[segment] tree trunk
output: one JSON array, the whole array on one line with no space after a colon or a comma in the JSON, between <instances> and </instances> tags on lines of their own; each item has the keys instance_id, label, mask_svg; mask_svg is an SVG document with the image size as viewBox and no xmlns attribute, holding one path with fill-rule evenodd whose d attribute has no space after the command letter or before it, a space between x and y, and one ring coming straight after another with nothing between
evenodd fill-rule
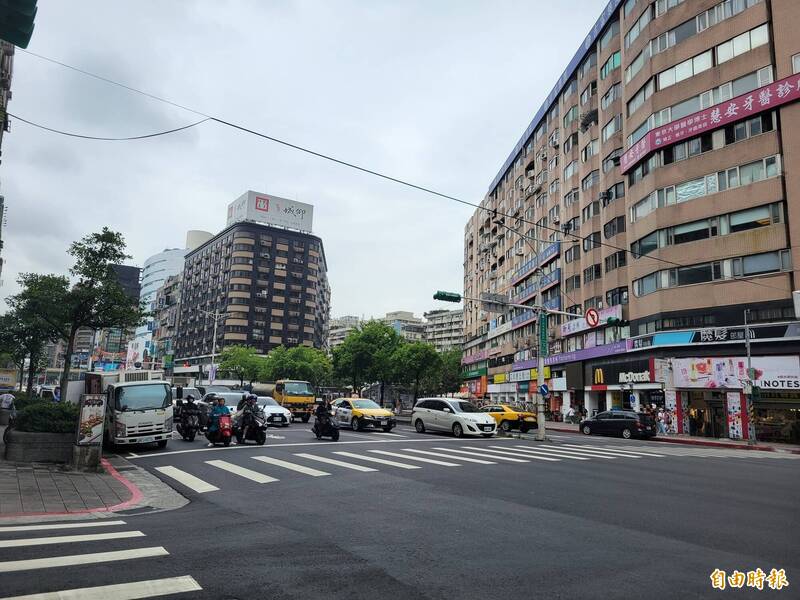
<instances>
[{"instance_id":1,"label":"tree trunk","mask_svg":"<svg viewBox=\"0 0 800 600\"><path fill-rule=\"evenodd\" d=\"M24 358L23 360L20 364L19 369L19 391L21 392L23 391L24 373Z\"/></svg>"},{"instance_id":2,"label":"tree trunk","mask_svg":"<svg viewBox=\"0 0 800 600\"><path fill-rule=\"evenodd\" d=\"M60 395L63 400L66 394L67 382L68 382L71 368L71 360L73 353L73 347L78 327L73 325L70 329L70 333L67 342L64 358L64 365L61 377L60 386Z\"/></svg>"},{"instance_id":3,"label":"tree trunk","mask_svg":"<svg viewBox=\"0 0 800 600\"><path fill-rule=\"evenodd\" d=\"M33 384L35 373L35 365L38 365L40 358L39 354L32 353L30 356L30 360L28 372L27 385L27 396L28 400L31 400L33 393Z\"/></svg>"},{"instance_id":4,"label":"tree trunk","mask_svg":"<svg viewBox=\"0 0 800 600\"><path fill-rule=\"evenodd\" d=\"M385 384L382 380L380 383L380 406L383 407L384 405L384 388Z\"/></svg>"}]
</instances>

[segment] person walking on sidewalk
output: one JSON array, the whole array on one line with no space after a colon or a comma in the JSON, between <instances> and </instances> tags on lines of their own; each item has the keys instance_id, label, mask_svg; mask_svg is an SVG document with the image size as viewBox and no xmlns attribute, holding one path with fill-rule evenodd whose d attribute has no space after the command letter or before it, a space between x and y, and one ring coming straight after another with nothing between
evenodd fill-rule
<instances>
[{"instance_id":1,"label":"person walking on sidewalk","mask_svg":"<svg viewBox=\"0 0 800 600\"><path fill-rule=\"evenodd\" d=\"M658 431L659 434L666 434L666 418L665 413L663 409L659 408L656 416Z\"/></svg>"},{"instance_id":2,"label":"person walking on sidewalk","mask_svg":"<svg viewBox=\"0 0 800 600\"><path fill-rule=\"evenodd\" d=\"M574 409L571 405L567 413L567 418L570 423L574 423L575 421L575 411Z\"/></svg>"}]
</instances>

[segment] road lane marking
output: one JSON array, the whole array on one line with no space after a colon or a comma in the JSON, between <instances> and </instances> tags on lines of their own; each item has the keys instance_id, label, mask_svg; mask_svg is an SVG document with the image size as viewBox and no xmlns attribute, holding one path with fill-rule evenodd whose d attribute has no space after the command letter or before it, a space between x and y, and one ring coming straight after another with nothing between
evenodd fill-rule
<instances>
[{"instance_id":1,"label":"road lane marking","mask_svg":"<svg viewBox=\"0 0 800 600\"><path fill-rule=\"evenodd\" d=\"M455 453L475 457L490 458L493 460L521 463L530 462L526 460L518 458L513 458L493 454L487 457L485 454L455 449L449 449L440 447L436 447L435 450L439 450L448 453ZM458 459L458 456L454 456L453 459ZM478 449L482 452L484 450Z\"/></svg>"},{"instance_id":2,"label":"road lane marking","mask_svg":"<svg viewBox=\"0 0 800 600\"><path fill-rule=\"evenodd\" d=\"M36 531L45 530L49 531L53 530L77 528L90 527L99 527L125 525L126 521L116 520L114 521L101 521L83 522L37 525L7 526L0 527L0 533L11 532Z\"/></svg>"},{"instance_id":3,"label":"road lane marking","mask_svg":"<svg viewBox=\"0 0 800 600\"><path fill-rule=\"evenodd\" d=\"M664 457L664 455L648 451L643 451L631 449L625 449L609 446L581 444L574 444L576 445L569 444L569 446L576 447L585 447L587 448L623 454L634 454L643 456L660 457Z\"/></svg>"},{"instance_id":4,"label":"road lane marking","mask_svg":"<svg viewBox=\"0 0 800 600\"><path fill-rule=\"evenodd\" d=\"M33 559L0 562L0 573L47 568L101 563L170 555L164 547L150 547L128 550L72 555Z\"/></svg>"},{"instance_id":5,"label":"road lane marking","mask_svg":"<svg viewBox=\"0 0 800 600\"><path fill-rule=\"evenodd\" d=\"M379 469L364 466L326 457L304 453L296 453L293 455L303 458L337 466L361 472L375 472Z\"/></svg>"},{"instance_id":6,"label":"road lane marking","mask_svg":"<svg viewBox=\"0 0 800 600\"><path fill-rule=\"evenodd\" d=\"M39 538L31 538L0 541L0 548L6 548L67 543L99 541L139 537L145 537L144 533L140 531L127 531L125 532L119 532L96 534L88 534L65 536L55 536Z\"/></svg>"},{"instance_id":7,"label":"road lane marking","mask_svg":"<svg viewBox=\"0 0 800 600\"><path fill-rule=\"evenodd\" d=\"M189 576L176 577L102 586L64 590L53 592L7 597L0 600L106 600L110 598L117 600L137 600L154 597L202 590L202 588L193 577Z\"/></svg>"},{"instance_id":8,"label":"road lane marking","mask_svg":"<svg viewBox=\"0 0 800 600\"><path fill-rule=\"evenodd\" d=\"M258 460L265 463L284 468L315 477L331 475L329 473L319 470L275 458L262 456L254 456L253 459Z\"/></svg>"},{"instance_id":9,"label":"road lane marking","mask_svg":"<svg viewBox=\"0 0 800 600\"><path fill-rule=\"evenodd\" d=\"M603 458L613 460L620 458L626 458L626 456L619 455L610 453L611 452L588 449L581 450L577 448L566 447L565 445L544 445L542 446L537 446L534 448L550 449L558 451L594 457L597 458ZM628 458L640 458L636 456L631 456Z\"/></svg>"},{"instance_id":10,"label":"road lane marking","mask_svg":"<svg viewBox=\"0 0 800 600\"><path fill-rule=\"evenodd\" d=\"M409 456L409 455L396 452L377 450L369 450L369 452L401 458L409 460L439 465L441 466L456 467L461 466L460 464L438 460L414 456Z\"/></svg>"},{"instance_id":11,"label":"road lane marking","mask_svg":"<svg viewBox=\"0 0 800 600\"><path fill-rule=\"evenodd\" d=\"M258 483L267 483L279 481L278 479L225 461L219 460L212 460L210 461L205 461L205 463Z\"/></svg>"},{"instance_id":12,"label":"road lane marking","mask_svg":"<svg viewBox=\"0 0 800 600\"><path fill-rule=\"evenodd\" d=\"M508 456L515 457L516 460L522 460L522 462L526 462L530 459L548 461L559 461L559 458L551 458L530 454L531 455L525 454L523 460L520 454L515 454L506 450L497 450L485 449L477 447L471 447L463 446L464 449L490 453L490 456L494 457L496 455Z\"/></svg>"},{"instance_id":13,"label":"road lane marking","mask_svg":"<svg viewBox=\"0 0 800 600\"><path fill-rule=\"evenodd\" d=\"M422 467L415 465L410 465L390 460L367 456L363 456L358 454L342 451L334 452L334 454L371 462L392 466L405 469L418 469Z\"/></svg>"},{"instance_id":14,"label":"road lane marking","mask_svg":"<svg viewBox=\"0 0 800 600\"><path fill-rule=\"evenodd\" d=\"M662 457L665 456L652 453L634 451L624 450L616 450L601 446L597 446L585 444L560 444L567 449L572 448L579 449L583 451L602 452L620 457L640 458L642 456L649 456Z\"/></svg>"},{"instance_id":15,"label":"road lane marking","mask_svg":"<svg viewBox=\"0 0 800 600\"><path fill-rule=\"evenodd\" d=\"M546 449L537 450L520 447L509 448L501 446L492 446L492 448L506 449L511 452L519 452L523 457L531 454L538 455L551 455L556 457L567 458L578 460L590 460L590 458L578 456L571 454L547 451Z\"/></svg>"},{"instance_id":16,"label":"road lane marking","mask_svg":"<svg viewBox=\"0 0 800 600\"><path fill-rule=\"evenodd\" d=\"M399 434L388 432L386 432L381 431L375 433L380 437L389 436L394 437L407 438L407 436Z\"/></svg>"},{"instance_id":17,"label":"road lane marking","mask_svg":"<svg viewBox=\"0 0 800 600\"><path fill-rule=\"evenodd\" d=\"M219 490L219 488L204 481L186 472L171 466L164 466L160 467L155 467L155 470L173 479L192 490L198 493L205 493Z\"/></svg>"},{"instance_id":18,"label":"road lane marking","mask_svg":"<svg viewBox=\"0 0 800 600\"><path fill-rule=\"evenodd\" d=\"M413 449L409 448L405 448L404 451L433 456L444 458L454 458L450 455L445 453L422 450ZM485 465L497 464L496 462L492 462L487 460L463 457L458 457L458 460L468 462L479 464L487 464Z\"/></svg>"}]
</instances>

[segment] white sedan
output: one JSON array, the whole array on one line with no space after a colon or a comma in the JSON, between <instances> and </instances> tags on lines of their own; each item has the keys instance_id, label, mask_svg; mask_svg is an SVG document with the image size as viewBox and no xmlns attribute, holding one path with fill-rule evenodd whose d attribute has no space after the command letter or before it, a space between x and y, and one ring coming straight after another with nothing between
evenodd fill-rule
<instances>
[{"instance_id":1,"label":"white sedan","mask_svg":"<svg viewBox=\"0 0 800 600\"><path fill-rule=\"evenodd\" d=\"M292 416L291 411L280 405L271 397L267 396L258 396L257 404L263 408L267 421L268 425L287 427L292 421Z\"/></svg>"},{"instance_id":2,"label":"white sedan","mask_svg":"<svg viewBox=\"0 0 800 600\"><path fill-rule=\"evenodd\" d=\"M451 431L456 438L466 435L489 437L493 436L496 431L496 421L489 414L480 412L478 407L467 401L451 398L424 398L417 401L412 412L411 422L419 434L428 431Z\"/></svg>"}]
</instances>

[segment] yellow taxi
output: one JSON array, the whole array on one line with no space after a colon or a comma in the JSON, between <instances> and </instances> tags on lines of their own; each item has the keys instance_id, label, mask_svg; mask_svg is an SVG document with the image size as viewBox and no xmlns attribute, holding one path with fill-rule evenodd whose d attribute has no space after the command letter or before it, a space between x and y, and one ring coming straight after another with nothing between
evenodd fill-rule
<instances>
[{"instance_id":1,"label":"yellow taxi","mask_svg":"<svg viewBox=\"0 0 800 600\"><path fill-rule=\"evenodd\" d=\"M519 429L523 434L529 430L537 428L536 414L532 412L527 411L505 404L493 404L482 407L479 411L487 413L494 418L497 423L498 428L506 432L515 429Z\"/></svg>"},{"instance_id":2,"label":"yellow taxi","mask_svg":"<svg viewBox=\"0 0 800 600\"><path fill-rule=\"evenodd\" d=\"M381 429L388 433L396 424L395 416L391 411L381 407L372 400L363 398L344 398L334 402L334 418L339 426L350 426L355 431L360 431L369 427Z\"/></svg>"}]
</instances>

